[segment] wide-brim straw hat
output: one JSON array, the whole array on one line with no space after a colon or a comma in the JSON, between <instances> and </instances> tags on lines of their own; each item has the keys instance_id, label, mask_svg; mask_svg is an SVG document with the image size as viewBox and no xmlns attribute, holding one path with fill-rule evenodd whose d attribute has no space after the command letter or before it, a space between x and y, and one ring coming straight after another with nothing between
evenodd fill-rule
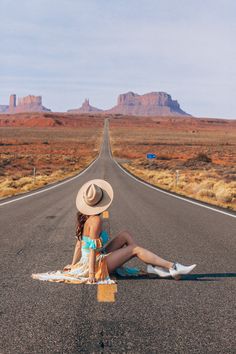
<instances>
[{"instance_id":1,"label":"wide-brim straw hat","mask_svg":"<svg viewBox=\"0 0 236 354\"><path fill-rule=\"evenodd\" d=\"M111 185L106 181L102 179L94 179L85 183L79 190L76 199L76 206L78 210L82 213L86 215L93 215L98 214L104 211L109 207L112 202L114 193Z\"/></svg>"}]
</instances>

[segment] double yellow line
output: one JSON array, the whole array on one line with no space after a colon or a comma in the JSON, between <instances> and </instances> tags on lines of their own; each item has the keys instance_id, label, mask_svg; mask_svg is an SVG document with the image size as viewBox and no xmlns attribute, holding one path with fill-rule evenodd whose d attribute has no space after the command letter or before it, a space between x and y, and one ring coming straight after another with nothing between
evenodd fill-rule
<instances>
[{"instance_id":1,"label":"double yellow line","mask_svg":"<svg viewBox=\"0 0 236 354\"><path fill-rule=\"evenodd\" d=\"M115 295L117 292L117 284L98 284L97 289L97 301L100 302L115 302ZM104 211L102 215L103 219L105 219L109 224L109 213L108 211Z\"/></svg>"}]
</instances>

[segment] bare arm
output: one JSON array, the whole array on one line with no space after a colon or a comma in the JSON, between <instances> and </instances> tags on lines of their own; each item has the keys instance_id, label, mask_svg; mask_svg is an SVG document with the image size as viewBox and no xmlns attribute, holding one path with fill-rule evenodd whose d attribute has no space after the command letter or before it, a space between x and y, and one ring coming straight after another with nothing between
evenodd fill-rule
<instances>
[{"instance_id":1,"label":"bare arm","mask_svg":"<svg viewBox=\"0 0 236 354\"><path fill-rule=\"evenodd\" d=\"M79 240L77 240L75 247L73 256L72 263L67 265L67 266L64 267L64 271L69 270L71 269L72 265L76 264L79 261L81 257L81 241Z\"/></svg>"},{"instance_id":2,"label":"bare arm","mask_svg":"<svg viewBox=\"0 0 236 354\"><path fill-rule=\"evenodd\" d=\"M90 231L90 238L96 240L98 237L99 239L100 231L101 233L102 223L100 218L99 216L96 218L94 218L93 223L91 226ZM95 276L95 268L96 254L96 250L92 249L90 249L89 260L89 277L91 282L95 282L96 281Z\"/></svg>"},{"instance_id":3,"label":"bare arm","mask_svg":"<svg viewBox=\"0 0 236 354\"><path fill-rule=\"evenodd\" d=\"M81 241L79 240L77 240L75 247L73 258L71 265L74 265L75 264L80 260L81 256Z\"/></svg>"}]
</instances>

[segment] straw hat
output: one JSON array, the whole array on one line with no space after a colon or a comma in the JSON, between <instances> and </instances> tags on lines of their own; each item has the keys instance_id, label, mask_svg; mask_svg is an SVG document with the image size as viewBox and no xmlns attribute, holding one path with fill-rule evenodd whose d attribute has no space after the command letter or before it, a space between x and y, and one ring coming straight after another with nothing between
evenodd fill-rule
<instances>
[{"instance_id":1,"label":"straw hat","mask_svg":"<svg viewBox=\"0 0 236 354\"><path fill-rule=\"evenodd\" d=\"M112 202L113 198L113 190L110 184L106 181L102 179L94 179L85 183L79 190L76 199L76 206L78 210L82 213L86 215L93 215L98 214L102 212L108 208Z\"/></svg>"}]
</instances>

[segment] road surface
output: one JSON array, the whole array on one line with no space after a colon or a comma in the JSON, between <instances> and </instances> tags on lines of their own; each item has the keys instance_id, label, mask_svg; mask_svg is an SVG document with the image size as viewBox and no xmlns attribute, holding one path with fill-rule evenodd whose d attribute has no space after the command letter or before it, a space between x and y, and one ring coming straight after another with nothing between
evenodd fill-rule
<instances>
[{"instance_id":1,"label":"road surface","mask_svg":"<svg viewBox=\"0 0 236 354\"><path fill-rule=\"evenodd\" d=\"M36 194L9 198L0 202L1 247L1 286L0 303L1 339L0 354L63 353L225 353L235 353L236 348L235 335L235 257L236 245L235 241L236 219L234 213L224 214L163 193L135 180L122 170L112 158L109 151L109 137L107 127L104 131L104 138L99 157L85 172L70 181ZM97 285L78 285L43 282L30 278L31 273L60 269L71 261L75 240L74 236L76 208L75 201L78 190L83 183L92 178L102 178L110 182L114 189L114 200L109 209L110 232L113 238L120 230L128 230L139 244L170 260L176 260L185 264L198 263L193 274L180 281L143 277L136 279L118 279L118 289L115 302L97 302ZM134 258L129 264L146 269L144 265Z\"/></svg>"}]
</instances>

